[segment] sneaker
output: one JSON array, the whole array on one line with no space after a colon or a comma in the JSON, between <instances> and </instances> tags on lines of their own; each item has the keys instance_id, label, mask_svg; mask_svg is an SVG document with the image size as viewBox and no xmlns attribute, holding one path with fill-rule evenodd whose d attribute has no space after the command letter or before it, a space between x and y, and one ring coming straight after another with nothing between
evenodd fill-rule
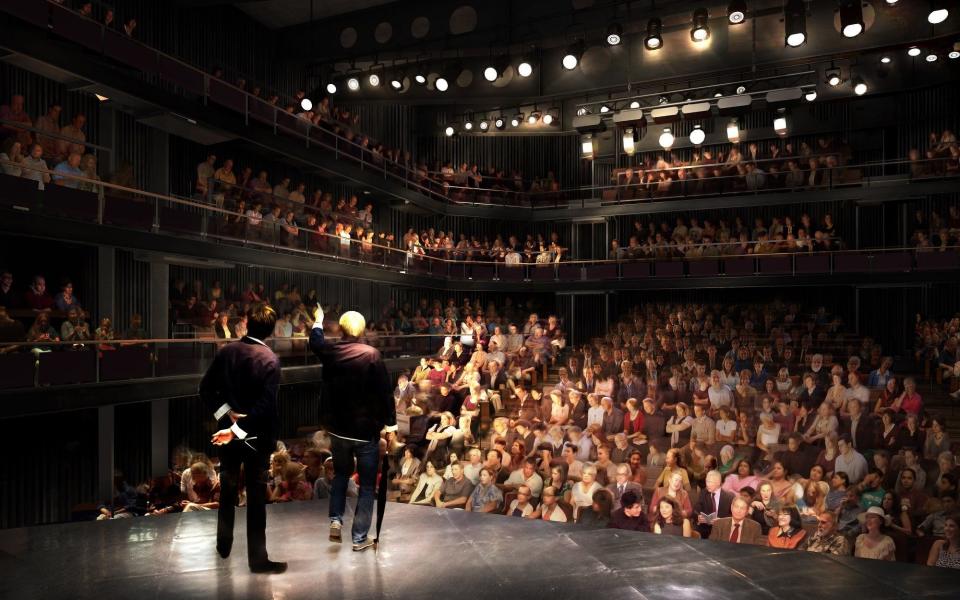
<instances>
[{"instance_id":1,"label":"sneaker","mask_svg":"<svg viewBox=\"0 0 960 600\"><path fill-rule=\"evenodd\" d=\"M358 552L362 551L370 547L374 546L375 542L367 536L362 542L353 542L353 551Z\"/></svg>"},{"instance_id":2,"label":"sneaker","mask_svg":"<svg viewBox=\"0 0 960 600\"><path fill-rule=\"evenodd\" d=\"M342 542L342 526L341 522L337 521L331 521L330 525L329 534L329 539L331 542L340 543Z\"/></svg>"}]
</instances>

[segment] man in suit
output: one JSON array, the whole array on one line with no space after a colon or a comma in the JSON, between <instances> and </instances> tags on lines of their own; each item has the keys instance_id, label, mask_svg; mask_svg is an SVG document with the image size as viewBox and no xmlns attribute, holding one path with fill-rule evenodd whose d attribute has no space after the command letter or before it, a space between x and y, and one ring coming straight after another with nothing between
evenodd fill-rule
<instances>
[{"instance_id":1,"label":"man in suit","mask_svg":"<svg viewBox=\"0 0 960 600\"><path fill-rule=\"evenodd\" d=\"M714 523L709 539L717 541L727 541L731 543L761 545L766 545L766 537L762 533L759 523L747 517L749 507L746 501L742 497L736 496L731 503L731 517L725 518L718 518Z\"/></svg>"},{"instance_id":2,"label":"man in suit","mask_svg":"<svg viewBox=\"0 0 960 600\"><path fill-rule=\"evenodd\" d=\"M735 497L734 493L721 489L722 477L719 471L712 470L707 473L705 480L705 487L700 492L695 502L694 509L697 516L697 530L701 533L701 537L706 538L710 537L712 526L700 514L710 515L716 513L717 518L726 518L731 517L731 505Z\"/></svg>"},{"instance_id":3,"label":"man in suit","mask_svg":"<svg viewBox=\"0 0 960 600\"><path fill-rule=\"evenodd\" d=\"M374 545L368 534L371 525L378 468L381 431L385 433L388 447L397 428L395 407L389 375L378 350L360 341L366 327L365 319L359 312L349 311L342 315L339 322L343 338L334 344L325 341L323 329L323 311L318 305L309 340L309 346L322 363L324 386L321 402L321 420L330 438L335 473L329 506L330 529L329 537L332 542L340 543L348 480L356 470L359 475L359 495L352 525L353 551L362 551Z\"/></svg>"},{"instance_id":4,"label":"man in suit","mask_svg":"<svg viewBox=\"0 0 960 600\"><path fill-rule=\"evenodd\" d=\"M875 448L879 446L879 438L873 417L863 414L862 406L858 398L850 398L847 402L848 416L841 419L841 426L840 435L849 435L854 449L862 453L866 450Z\"/></svg>"},{"instance_id":5,"label":"man in suit","mask_svg":"<svg viewBox=\"0 0 960 600\"><path fill-rule=\"evenodd\" d=\"M221 447L221 501L218 516L217 551L223 559L229 556L232 547L235 509L241 464L244 468L247 493L247 517L248 561L251 571L258 573L283 573L288 563L270 561L267 556L265 536L266 514L266 473L271 452L275 450L279 427L276 401L281 372L279 359L263 341L272 333L276 322L276 313L270 306L261 303L253 306L248 314L248 333L242 339L221 348L202 380L199 389L201 399L222 428L213 435L212 442Z\"/></svg>"},{"instance_id":6,"label":"man in suit","mask_svg":"<svg viewBox=\"0 0 960 600\"><path fill-rule=\"evenodd\" d=\"M621 498L628 492L635 494L636 499L641 505L645 505L643 498L643 489L642 485L631 480L632 471L628 464L619 464L616 469L616 477L614 482L607 486L607 490L612 494L614 499L613 510L621 509Z\"/></svg>"}]
</instances>

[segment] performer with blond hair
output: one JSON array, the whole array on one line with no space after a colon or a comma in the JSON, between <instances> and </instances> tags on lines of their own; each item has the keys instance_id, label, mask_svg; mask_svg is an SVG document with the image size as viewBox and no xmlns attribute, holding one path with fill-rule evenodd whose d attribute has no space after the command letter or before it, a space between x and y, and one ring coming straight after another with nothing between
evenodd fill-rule
<instances>
[{"instance_id":1,"label":"performer with blond hair","mask_svg":"<svg viewBox=\"0 0 960 600\"><path fill-rule=\"evenodd\" d=\"M329 506L330 529L329 536L332 542L340 543L348 480L356 470L359 474L359 494L351 532L354 551L362 551L374 545L368 534L371 525L379 457L381 432L386 432L388 443L397 429L393 387L379 351L361 341L366 325L363 315L355 311L344 312L339 321L343 337L336 343L328 343L324 337L322 308L318 306L315 312L315 322L310 334L309 345L323 365L323 388L321 400L321 421L330 437L335 473Z\"/></svg>"}]
</instances>

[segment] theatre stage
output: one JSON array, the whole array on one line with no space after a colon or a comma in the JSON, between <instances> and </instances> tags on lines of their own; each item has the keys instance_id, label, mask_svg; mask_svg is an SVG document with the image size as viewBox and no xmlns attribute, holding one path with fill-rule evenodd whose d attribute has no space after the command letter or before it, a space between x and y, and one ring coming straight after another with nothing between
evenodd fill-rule
<instances>
[{"instance_id":1,"label":"theatre stage","mask_svg":"<svg viewBox=\"0 0 960 600\"><path fill-rule=\"evenodd\" d=\"M146 600L156 598L299 598L492 599L503 600L540 598L706 600L726 598L780 600L842 598L846 600L923 597L960 598L960 573L950 570L819 555L639 533L599 530L457 511L389 504L380 552L353 553L348 542L337 546L327 541L326 502L305 502L268 506L268 547L271 559L289 561L289 569L284 575L251 575L246 568L246 537L242 527L237 531L233 555L222 561L214 552L216 512L46 526L0 531L0 599L81 598ZM236 518L242 525L245 515L241 509Z\"/></svg>"}]
</instances>

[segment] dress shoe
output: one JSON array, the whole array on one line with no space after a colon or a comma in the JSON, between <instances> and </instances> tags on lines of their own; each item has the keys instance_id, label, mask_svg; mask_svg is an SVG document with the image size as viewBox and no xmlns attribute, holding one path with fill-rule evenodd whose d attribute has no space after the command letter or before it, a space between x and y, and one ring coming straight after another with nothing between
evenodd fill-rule
<instances>
[{"instance_id":1,"label":"dress shoe","mask_svg":"<svg viewBox=\"0 0 960 600\"><path fill-rule=\"evenodd\" d=\"M276 562L267 560L267 561L261 563L251 564L250 567L251 572L255 573L278 574L285 572L288 566L286 562Z\"/></svg>"},{"instance_id":2,"label":"dress shoe","mask_svg":"<svg viewBox=\"0 0 960 600\"><path fill-rule=\"evenodd\" d=\"M218 540L216 546L216 550L218 554L221 558L225 559L229 557L231 552L232 542L223 542Z\"/></svg>"}]
</instances>

